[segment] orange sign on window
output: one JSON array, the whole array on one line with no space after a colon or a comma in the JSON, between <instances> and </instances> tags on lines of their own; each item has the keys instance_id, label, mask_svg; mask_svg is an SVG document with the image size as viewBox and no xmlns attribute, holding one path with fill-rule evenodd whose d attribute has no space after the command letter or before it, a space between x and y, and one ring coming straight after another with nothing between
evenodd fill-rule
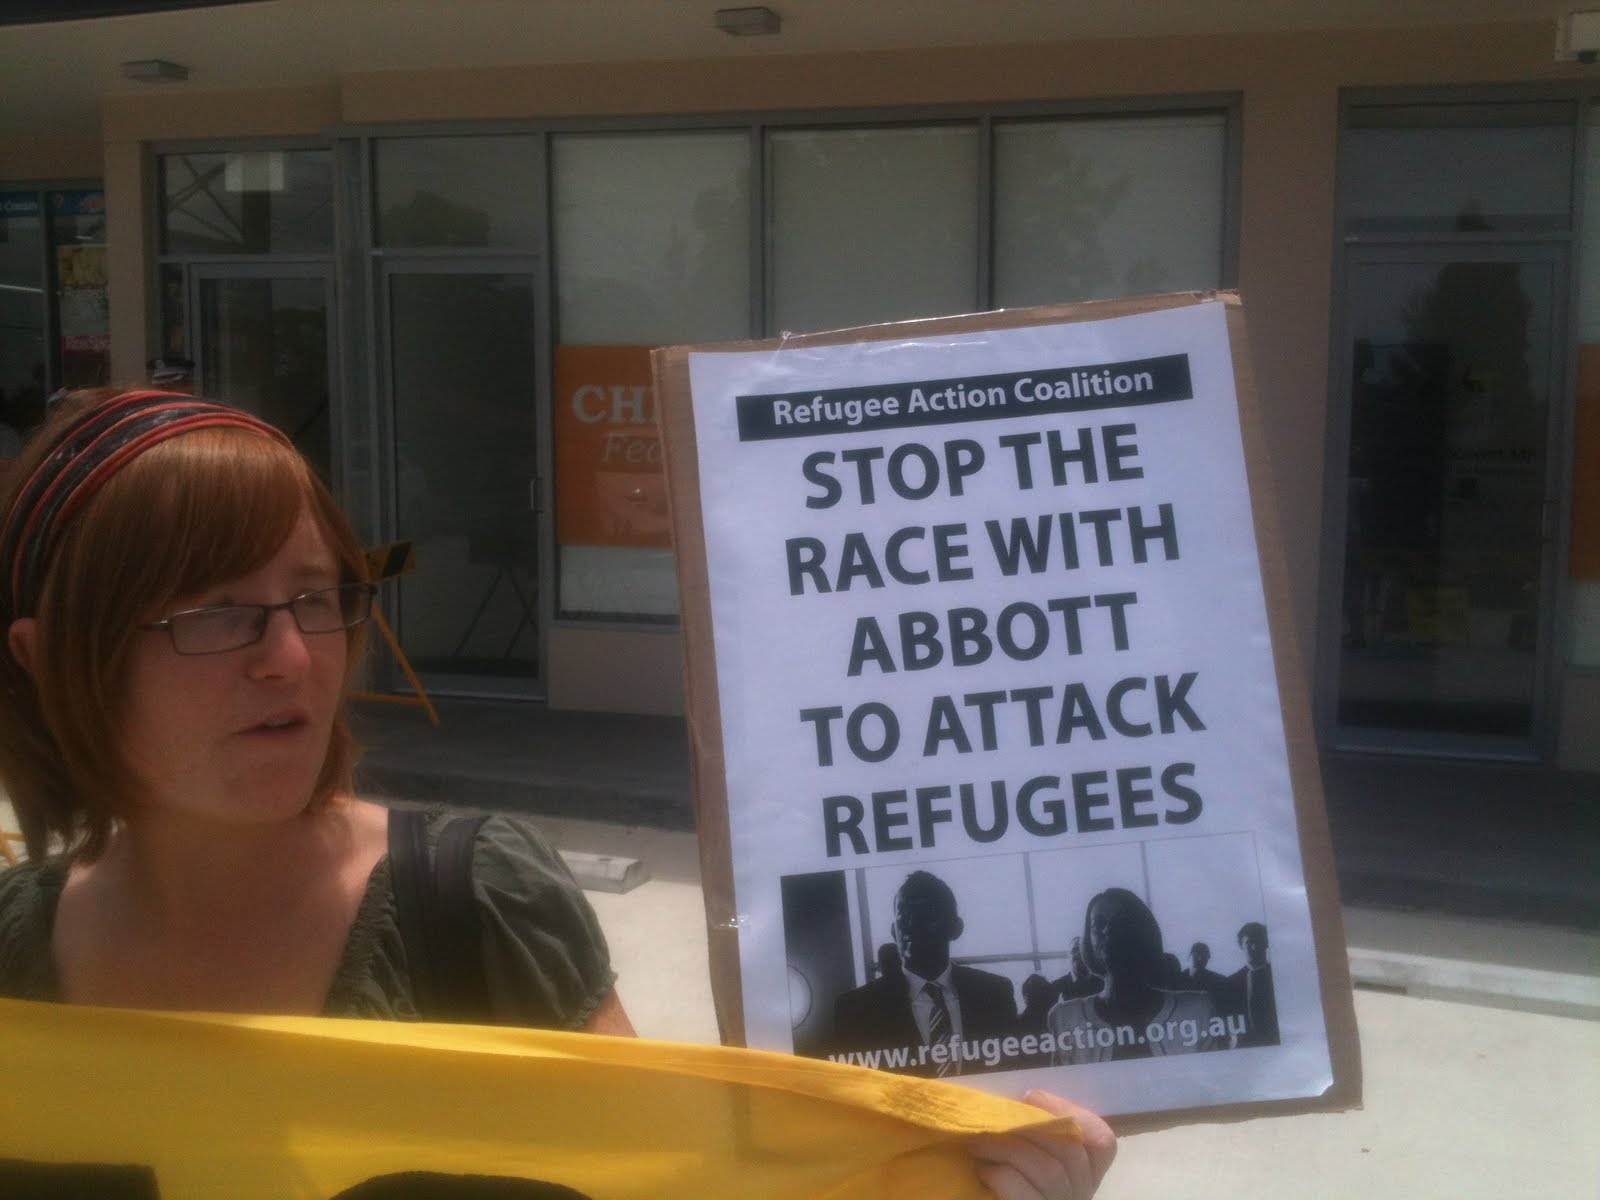
<instances>
[{"instance_id":1,"label":"orange sign on window","mask_svg":"<svg viewBox=\"0 0 1600 1200\"><path fill-rule=\"evenodd\" d=\"M648 346L557 346L555 353L554 388L557 540L564 545L669 548L670 526Z\"/></svg>"}]
</instances>

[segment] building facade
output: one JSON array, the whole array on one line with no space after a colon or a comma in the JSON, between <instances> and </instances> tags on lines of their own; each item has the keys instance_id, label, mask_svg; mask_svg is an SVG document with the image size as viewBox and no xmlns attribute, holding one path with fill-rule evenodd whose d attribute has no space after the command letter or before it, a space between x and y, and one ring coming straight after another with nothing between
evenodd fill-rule
<instances>
[{"instance_id":1,"label":"building facade","mask_svg":"<svg viewBox=\"0 0 1600 1200\"><path fill-rule=\"evenodd\" d=\"M844 50L776 37L705 55L460 66L446 53L401 69L367 69L357 54L308 80L298 69L99 87L93 129L69 138L39 120L0 136L0 386L12 400L67 384L141 379L151 358L192 360L197 389L278 422L324 470L370 542L412 541L417 565L384 600L408 656L434 691L544 700L556 707L655 713L682 711L677 602L647 361L650 346L736 339L1035 303L1222 287L1243 293L1294 594L1295 623L1324 749L1449 755L1600 769L1600 68L1558 60L1558 13L1544 19L1456 25L1024 38L971 30L959 44ZM224 30L245 17L292 43L303 6L241 5L69 24L111 35L153 19ZM59 33L3 26L0 49Z\"/></svg>"}]
</instances>

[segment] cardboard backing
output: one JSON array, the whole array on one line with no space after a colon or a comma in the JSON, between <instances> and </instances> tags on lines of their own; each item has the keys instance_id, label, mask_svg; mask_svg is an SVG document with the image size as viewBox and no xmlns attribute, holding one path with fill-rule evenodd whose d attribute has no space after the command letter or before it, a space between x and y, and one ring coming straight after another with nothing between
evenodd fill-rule
<instances>
[{"instance_id":1,"label":"cardboard backing","mask_svg":"<svg viewBox=\"0 0 1600 1200\"><path fill-rule=\"evenodd\" d=\"M720 713L694 419L688 365L690 353L761 351L890 340L898 341L1040 325L1096 321L1216 301L1225 304L1238 408L1263 587L1276 671L1334 1084L1319 1097L1123 1115L1114 1120L1119 1132L1144 1131L1200 1121L1234 1120L1274 1114L1351 1109L1361 1103L1361 1063L1338 886L1323 798L1309 694L1293 618L1291 593L1271 469L1251 367L1243 308L1237 292L1216 291L1085 302L894 323L761 340L658 348L652 357L679 584L686 710L714 1002L723 1043L744 1046L745 1033Z\"/></svg>"}]
</instances>

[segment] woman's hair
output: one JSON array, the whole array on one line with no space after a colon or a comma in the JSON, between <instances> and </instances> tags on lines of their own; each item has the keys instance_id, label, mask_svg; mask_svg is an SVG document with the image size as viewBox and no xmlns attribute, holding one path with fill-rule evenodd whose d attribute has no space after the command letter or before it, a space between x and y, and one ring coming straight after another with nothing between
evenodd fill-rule
<instances>
[{"instance_id":1,"label":"woman's hair","mask_svg":"<svg viewBox=\"0 0 1600 1200\"><path fill-rule=\"evenodd\" d=\"M97 473L92 491L78 507L64 506L45 540L31 584L14 585L13 561L0 561L0 778L9 793L31 856L42 857L52 834L81 859L97 858L107 845L113 822L145 800L120 735L130 703L130 653L140 625L163 617L174 602L265 566L288 538L303 513L309 513L337 563L342 582L366 582L365 557L346 517L300 454L273 429L239 413L209 424L192 414L224 412L187 397L152 395L129 403L129 394L101 388L63 398L0 480L0 557L38 510L49 513L49 497L39 501L41 481L52 472L67 480L71 469L54 465L112 405L127 405L142 418L165 400L184 431L155 433ZM341 706L310 803L317 806L350 787L358 750ZM18 616L38 617L31 672L18 663L4 635ZM358 628L347 635L346 687L359 661L364 637Z\"/></svg>"},{"instance_id":2,"label":"woman's hair","mask_svg":"<svg viewBox=\"0 0 1600 1200\"><path fill-rule=\"evenodd\" d=\"M1092 917L1097 906L1105 905L1120 909L1124 920L1117 936L1126 939L1132 951L1127 956L1143 965L1147 983L1156 986L1167 986L1163 981L1163 940L1159 924L1150 909L1136 893L1120 887L1112 887L1097 893L1086 906L1081 946L1086 963L1091 971L1102 976L1107 974L1109 964L1102 961L1091 933Z\"/></svg>"}]
</instances>

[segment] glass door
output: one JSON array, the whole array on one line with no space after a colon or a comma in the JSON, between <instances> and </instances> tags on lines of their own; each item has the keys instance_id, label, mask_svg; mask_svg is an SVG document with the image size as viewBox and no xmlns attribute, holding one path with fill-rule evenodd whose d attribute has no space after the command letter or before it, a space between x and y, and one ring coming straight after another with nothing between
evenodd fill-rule
<instances>
[{"instance_id":1,"label":"glass door","mask_svg":"<svg viewBox=\"0 0 1600 1200\"><path fill-rule=\"evenodd\" d=\"M1551 431L1561 371L1567 273L1564 246L1553 244L1352 246L1347 261L1344 357L1349 414L1335 742L1340 748L1535 756L1544 732L1552 567Z\"/></svg>"},{"instance_id":2,"label":"glass door","mask_svg":"<svg viewBox=\"0 0 1600 1200\"><path fill-rule=\"evenodd\" d=\"M190 270L191 311L197 314L192 351L196 365L195 389L199 394L243 408L282 429L331 485L334 480L331 409L331 328L332 284L328 268L321 265L266 264L258 265L196 265Z\"/></svg>"},{"instance_id":3,"label":"glass door","mask_svg":"<svg viewBox=\"0 0 1600 1200\"><path fill-rule=\"evenodd\" d=\"M25 437L43 417L50 388L48 376L47 289L44 226L38 192L0 192L0 464L18 455Z\"/></svg>"},{"instance_id":4,"label":"glass door","mask_svg":"<svg viewBox=\"0 0 1600 1200\"><path fill-rule=\"evenodd\" d=\"M400 579L397 629L403 649L431 690L458 695L539 695L543 670L539 537L542 487L538 470L534 262L530 259L442 258L385 258L380 272L388 401L392 435L393 536L415 543L416 569Z\"/></svg>"}]
</instances>

